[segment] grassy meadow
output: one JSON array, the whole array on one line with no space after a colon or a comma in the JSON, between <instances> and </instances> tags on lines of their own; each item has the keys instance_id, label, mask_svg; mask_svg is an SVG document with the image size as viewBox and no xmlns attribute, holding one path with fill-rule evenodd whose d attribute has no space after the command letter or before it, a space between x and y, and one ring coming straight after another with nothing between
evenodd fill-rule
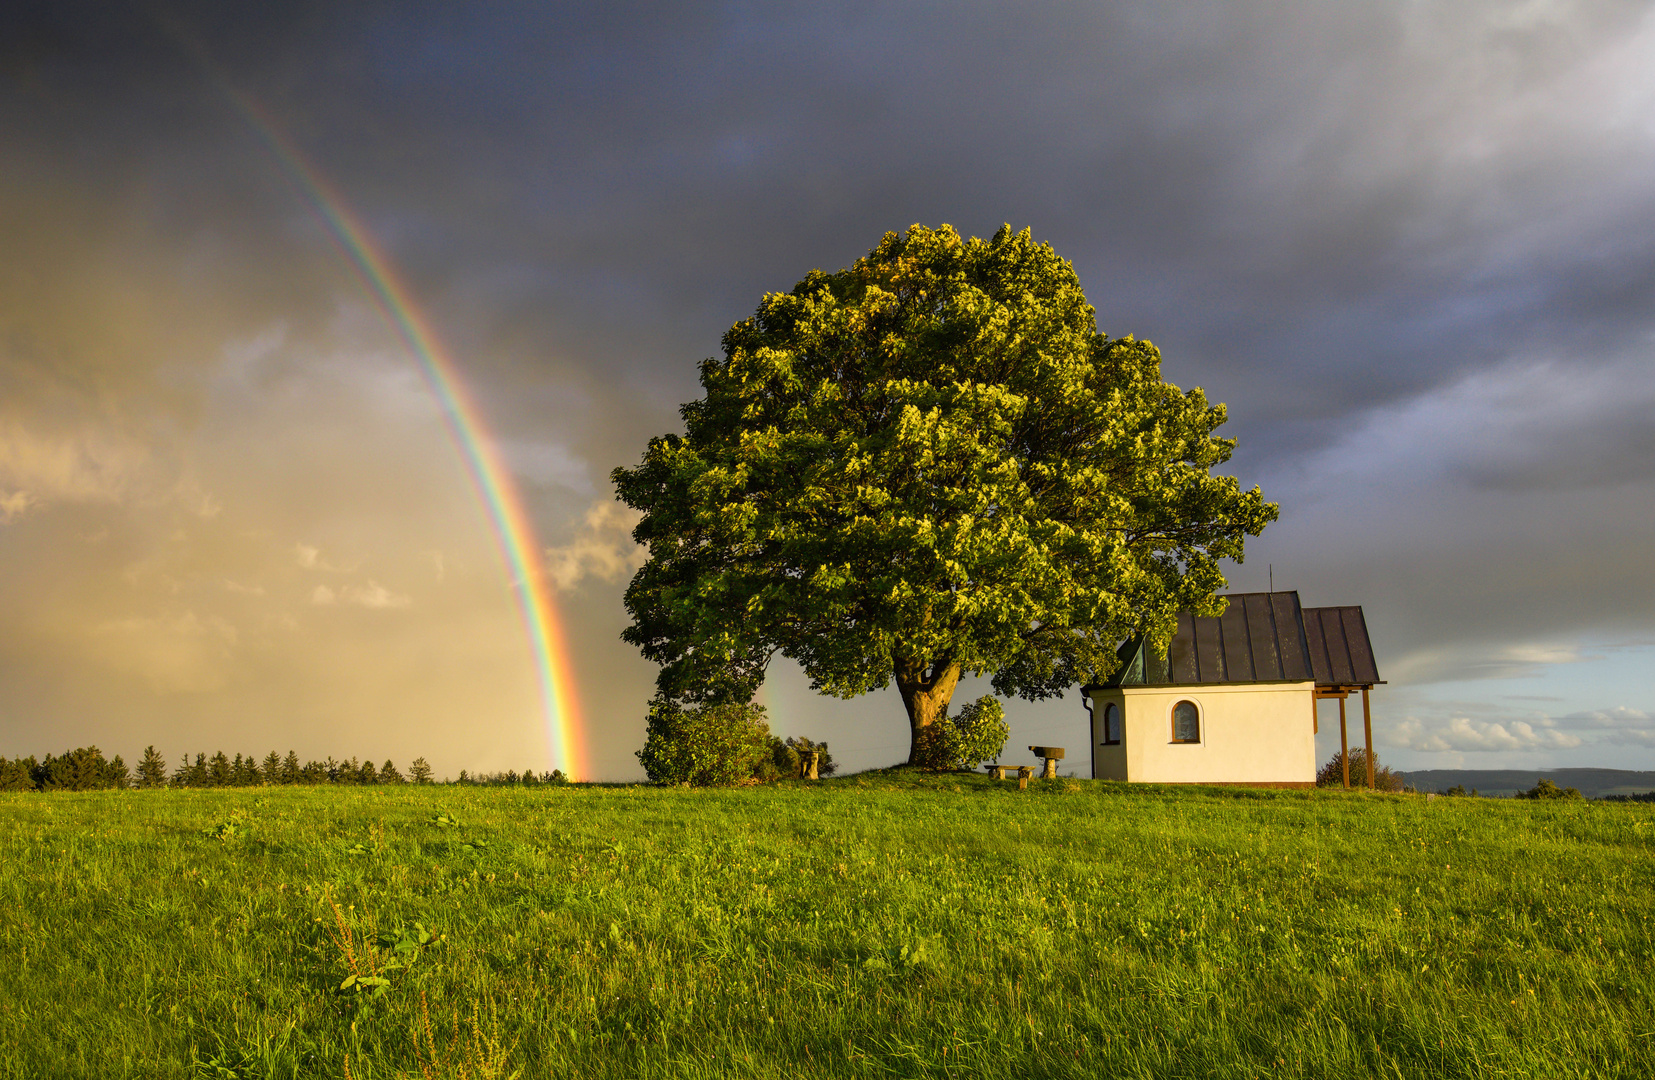
<instances>
[{"instance_id":1,"label":"grassy meadow","mask_svg":"<svg viewBox=\"0 0 1655 1080\"><path fill-rule=\"evenodd\" d=\"M267 789L2 795L0 807L0 1077L550 1077L1647 1076L1655 1072L1655 805L1146 787L1073 780L1017 784L875 773L823 782L713 791L635 787Z\"/></svg>"}]
</instances>

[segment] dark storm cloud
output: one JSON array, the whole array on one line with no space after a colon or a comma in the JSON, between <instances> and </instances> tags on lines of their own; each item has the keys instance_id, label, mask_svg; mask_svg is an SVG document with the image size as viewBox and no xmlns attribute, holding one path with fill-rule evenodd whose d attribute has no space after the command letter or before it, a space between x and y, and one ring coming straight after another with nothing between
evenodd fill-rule
<instances>
[{"instance_id":1,"label":"dark storm cloud","mask_svg":"<svg viewBox=\"0 0 1655 1080\"><path fill-rule=\"evenodd\" d=\"M325 340L351 287L324 229L235 106L221 79L258 102L335 184L385 245L468 372L529 490L544 534L564 553L599 550L587 524L611 466L630 462L696 390L693 367L767 290L787 289L809 269L845 266L890 229L948 221L969 234L1027 225L1075 263L1105 331L1151 338L1165 350L1167 378L1230 403L1238 472L1284 506L1248 561L1290 566L1308 599L1367 603L1384 647L1422 672L1459 660L1495 671L1522 643L1598 625L1647 625L1655 597L1637 574L1651 531L1655 310L1655 29L1645 3L1265 5L524 5L191 3L151 7L40 3L15 12L0 39L0 187L13 209L0 223L31 269L8 271L18 288L69 296L89 264L170 283L154 301L156 323L197 325L151 358L100 361L150 372L280 324L292 343ZM7 324L12 384L31 355L78 372L104 352L15 320ZM624 705L647 674L620 646L583 643L586 679ZM586 578L565 600L607 642L619 625L616 583ZM170 391L202 411L215 407L184 377ZM1567 518L1567 543L1545 523Z\"/></svg>"}]
</instances>

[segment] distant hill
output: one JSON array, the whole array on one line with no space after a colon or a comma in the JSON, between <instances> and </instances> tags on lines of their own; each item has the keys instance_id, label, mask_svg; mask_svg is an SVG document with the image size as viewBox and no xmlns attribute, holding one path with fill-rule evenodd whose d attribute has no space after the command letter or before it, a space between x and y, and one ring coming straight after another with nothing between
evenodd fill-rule
<instances>
[{"instance_id":1,"label":"distant hill","mask_svg":"<svg viewBox=\"0 0 1655 1080\"><path fill-rule=\"evenodd\" d=\"M1598 768L1560 768L1553 769L1455 770L1451 769L1417 770L1405 772L1406 783L1420 792L1439 792L1459 785L1468 790L1476 788L1481 796L1508 796L1531 789L1539 778L1548 777L1561 787L1574 787L1590 799L1612 794L1639 794L1655 790L1655 771L1636 771Z\"/></svg>"}]
</instances>

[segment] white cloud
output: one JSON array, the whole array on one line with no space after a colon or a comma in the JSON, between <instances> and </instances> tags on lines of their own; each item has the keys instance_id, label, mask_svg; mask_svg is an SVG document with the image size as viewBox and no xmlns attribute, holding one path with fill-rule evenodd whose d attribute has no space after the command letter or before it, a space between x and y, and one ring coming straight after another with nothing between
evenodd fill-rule
<instances>
[{"instance_id":1,"label":"white cloud","mask_svg":"<svg viewBox=\"0 0 1655 1080\"><path fill-rule=\"evenodd\" d=\"M8 493L0 493L0 523L8 523L20 516L39 501L26 490L19 490Z\"/></svg>"},{"instance_id":2,"label":"white cloud","mask_svg":"<svg viewBox=\"0 0 1655 1080\"><path fill-rule=\"evenodd\" d=\"M608 583L622 580L642 565L648 555L646 549L632 540L631 533L642 514L613 500L601 500L593 504L587 512L582 528L571 544L546 549L545 569L548 580L558 590L566 592L588 576Z\"/></svg>"},{"instance_id":3,"label":"white cloud","mask_svg":"<svg viewBox=\"0 0 1655 1080\"><path fill-rule=\"evenodd\" d=\"M316 606L333 606L337 604L345 604L378 610L407 608L412 605L412 597L394 592L377 582L370 580L366 586L346 585L337 590L325 585L318 585L311 591L310 602Z\"/></svg>"},{"instance_id":4,"label":"white cloud","mask_svg":"<svg viewBox=\"0 0 1655 1080\"><path fill-rule=\"evenodd\" d=\"M10 418L0 417L0 480L27 493L30 503L59 501L82 502L121 502L139 488L149 487L146 475L154 466L147 448L105 425L88 424L70 432L45 435Z\"/></svg>"},{"instance_id":5,"label":"white cloud","mask_svg":"<svg viewBox=\"0 0 1655 1080\"><path fill-rule=\"evenodd\" d=\"M1500 721L1476 720L1462 716L1452 717L1444 724L1430 724L1417 717L1411 716L1389 728L1384 741L1393 746L1428 752L1458 751L1479 752L1571 749L1583 745L1584 741L1580 736L1545 726L1538 727L1524 720Z\"/></svg>"},{"instance_id":6,"label":"white cloud","mask_svg":"<svg viewBox=\"0 0 1655 1080\"><path fill-rule=\"evenodd\" d=\"M295 559L300 568L325 571L335 573L352 573L355 567L347 567L334 564L323 558L318 547L301 543L296 543L294 549Z\"/></svg>"},{"instance_id":7,"label":"white cloud","mask_svg":"<svg viewBox=\"0 0 1655 1080\"><path fill-rule=\"evenodd\" d=\"M342 602L372 609L408 608L413 603L410 596L394 593L377 582L370 580L367 586L344 586L339 595Z\"/></svg>"}]
</instances>

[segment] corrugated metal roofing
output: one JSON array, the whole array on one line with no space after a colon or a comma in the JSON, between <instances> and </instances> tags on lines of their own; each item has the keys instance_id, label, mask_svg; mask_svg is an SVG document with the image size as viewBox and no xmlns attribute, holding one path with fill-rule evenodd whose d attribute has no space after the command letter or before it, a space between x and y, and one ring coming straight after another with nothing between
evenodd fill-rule
<instances>
[{"instance_id":1,"label":"corrugated metal roofing","mask_svg":"<svg viewBox=\"0 0 1655 1080\"><path fill-rule=\"evenodd\" d=\"M1118 652L1124 665L1106 685L1184 685L1210 683L1295 682L1312 681L1326 686L1371 684L1380 682L1360 607L1303 609L1296 591L1228 595L1229 606L1221 617L1196 617L1187 612L1179 613L1177 629L1166 655L1158 655L1139 638L1126 642Z\"/></svg>"}]
</instances>

